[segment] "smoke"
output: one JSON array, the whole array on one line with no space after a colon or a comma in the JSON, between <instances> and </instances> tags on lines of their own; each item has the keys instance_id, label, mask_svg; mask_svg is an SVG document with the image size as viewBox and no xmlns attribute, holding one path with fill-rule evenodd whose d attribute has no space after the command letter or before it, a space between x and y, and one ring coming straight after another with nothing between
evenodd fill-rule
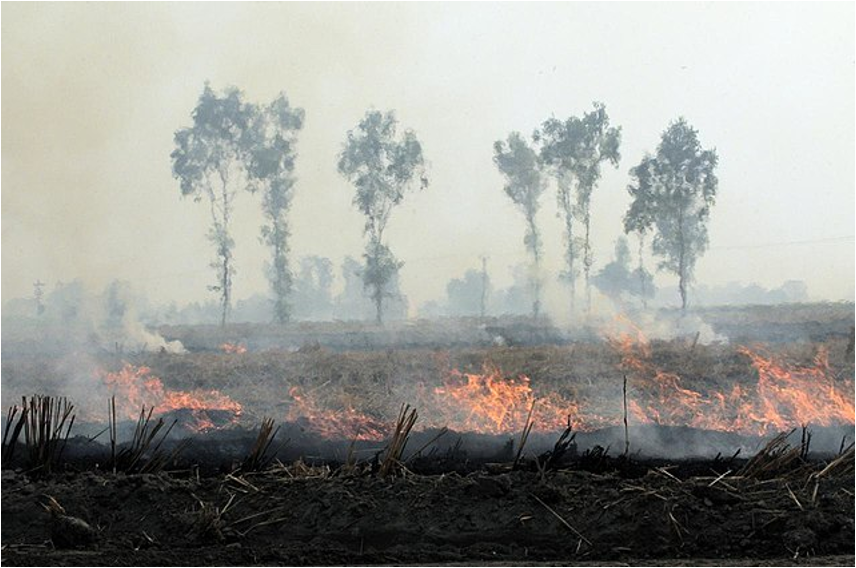
<instances>
[{"instance_id":1,"label":"smoke","mask_svg":"<svg viewBox=\"0 0 856 568\"><path fill-rule=\"evenodd\" d=\"M668 341L676 339L688 339L701 344L722 343L728 343L728 338L715 332L712 327L695 314L683 314L678 311L668 312L662 311L643 312L634 314L635 322L648 338Z\"/></svg>"},{"instance_id":2,"label":"smoke","mask_svg":"<svg viewBox=\"0 0 856 568\"><path fill-rule=\"evenodd\" d=\"M121 344L139 347L141 351L165 351L171 353L181 353L186 351L180 341L167 341L160 335L149 330L141 323L138 312L138 306L144 300L135 300L131 286L128 282L114 281L104 290L100 304L104 312L100 321L96 320L103 338L112 339Z\"/></svg>"},{"instance_id":3,"label":"smoke","mask_svg":"<svg viewBox=\"0 0 856 568\"><path fill-rule=\"evenodd\" d=\"M717 343L727 344L729 341L727 337L714 331L712 327L696 314L662 310L652 311L632 311L625 313L616 313L608 319L601 313L602 320L597 326L598 334L605 339L612 339L624 336L645 340L658 340L669 341L679 339L705 345Z\"/></svg>"},{"instance_id":4,"label":"smoke","mask_svg":"<svg viewBox=\"0 0 856 568\"><path fill-rule=\"evenodd\" d=\"M183 353L186 351L181 342L177 340L169 341L165 340L162 336L145 328L142 323L135 319L130 319L126 321L121 333L122 343L134 345L142 345L142 350L149 351L164 351L168 353Z\"/></svg>"},{"instance_id":5,"label":"smoke","mask_svg":"<svg viewBox=\"0 0 856 568\"><path fill-rule=\"evenodd\" d=\"M148 328L142 323L140 313L146 304L145 299L135 294L130 283L116 280L110 283L100 294L86 288L80 280L69 283L59 283L45 296L43 308L39 309L35 300L18 300L4 304L3 323L10 323L15 330L11 341L36 342L41 349L56 352L69 352L100 350L113 352L132 351L162 351L181 354L186 351L180 341L168 341L156 332Z\"/></svg>"}]
</instances>

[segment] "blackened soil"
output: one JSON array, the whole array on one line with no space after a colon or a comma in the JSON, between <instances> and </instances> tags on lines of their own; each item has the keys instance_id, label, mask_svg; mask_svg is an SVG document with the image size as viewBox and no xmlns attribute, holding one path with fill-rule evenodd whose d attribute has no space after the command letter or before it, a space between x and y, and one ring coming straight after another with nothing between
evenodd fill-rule
<instances>
[{"instance_id":1,"label":"blackened soil","mask_svg":"<svg viewBox=\"0 0 856 568\"><path fill-rule=\"evenodd\" d=\"M197 477L187 474L128 475L93 472L58 474L37 479L5 470L2 485L2 561L4 565L285 565L520 563L598 564L603 563L728 565L750 563L852 565L854 549L854 473L822 477L817 484L806 476L763 481L729 476L719 479L714 475L672 478L670 469L653 468L638 478L574 470L545 472L503 471L384 478L297 464L253 475ZM97 530L96 541L65 550L54 547L65 525L40 507L52 495L69 515L84 520Z\"/></svg>"}]
</instances>

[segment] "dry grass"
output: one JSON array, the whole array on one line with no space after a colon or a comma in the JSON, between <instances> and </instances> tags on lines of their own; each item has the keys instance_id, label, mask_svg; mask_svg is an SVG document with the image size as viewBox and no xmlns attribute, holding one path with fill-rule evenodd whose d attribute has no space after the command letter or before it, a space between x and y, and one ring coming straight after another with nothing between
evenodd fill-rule
<instances>
[{"instance_id":1,"label":"dry grass","mask_svg":"<svg viewBox=\"0 0 856 568\"><path fill-rule=\"evenodd\" d=\"M34 395L22 399L24 429L25 439L29 456L28 467L32 473L49 474L57 467L61 459L64 448L75 419L73 412L75 406L63 397L57 397Z\"/></svg>"},{"instance_id":2,"label":"dry grass","mask_svg":"<svg viewBox=\"0 0 856 568\"><path fill-rule=\"evenodd\" d=\"M2 461L7 463L13 456L21 432L27 420L27 407L22 409L15 404L8 409L6 418L2 444Z\"/></svg>"},{"instance_id":3,"label":"dry grass","mask_svg":"<svg viewBox=\"0 0 856 568\"><path fill-rule=\"evenodd\" d=\"M120 471L127 473L157 473L174 460L187 444L187 440L177 444L171 452L161 451L161 447L176 424L176 419L167 427L163 419L152 420L153 408L149 408L147 413L144 405L141 409L132 438L128 445L117 452L117 430L114 397L111 401L110 428L111 444L111 461L110 466L114 472Z\"/></svg>"},{"instance_id":4,"label":"dry grass","mask_svg":"<svg viewBox=\"0 0 856 568\"><path fill-rule=\"evenodd\" d=\"M263 470L271 464L276 450L268 454L271 445L279 430L279 425L274 429L275 421L271 418L264 418L260 426L258 434L250 451L244 459L239 467L239 472L255 472Z\"/></svg>"},{"instance_id":5,"label":"dry grass","mask_svg":"<svg viewBox=\"0 0 856 568\"><path fill-rule=\"evenodd\" d=\"M392 436L388 444L379 468L379 474L385 477L404 470L404 465L402 459L402 455L407 443L410 433L418 418L418 413L408 405L402 405Z\"/></svg>"}]
</instances>

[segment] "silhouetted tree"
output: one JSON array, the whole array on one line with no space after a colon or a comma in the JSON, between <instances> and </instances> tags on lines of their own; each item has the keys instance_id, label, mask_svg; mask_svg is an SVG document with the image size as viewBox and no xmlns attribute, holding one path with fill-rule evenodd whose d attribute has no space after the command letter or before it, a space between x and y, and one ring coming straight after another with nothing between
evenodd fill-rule
<instances>
[{"instance_id":1,"label":"silhouetted tree","mask_svg":"<svg viewBox=\"0 0 856 568\"><path fill-rule=\"evenodd\" d=\"M201 201L205 196L209 201L212 219L212 227L208 237L216 245L217 259L211 266L217 270L218 276L217 284L208 288L220 293L221 325L225 325L231 305L231 291L234 268L232 261L233 240L230 233L230 226L234 200L241 183L248 143L249 127L256 113L255 107L244 102L242 92L232 86L219 95L206 84L192 114L193 126L177 131L174 136L175 150L171 153L173 177L179 179L182 196L192 196L195 201Z\"/></svg>"},{"instance_id":2,"label":"silhouetted tree","mask_svg":"<svg viewBox=\"0 0 856 568\"><path fill-rule=\"evenodd\" d=\"M260 190L262 194L262 210L267 222L261 229L261 240L271 248L272 259L267 273L274 299L274 317L279 324L289 321L291 310L288 301L292 286L292 276L288 260L289 247L288 243L289 231L287 216L290 207L295 179L293 175L296 156L296 136L304 122L304 109L291 107L285 94L281 93L273 102L257 110L253 117L247 151L249 162L247 167L252 190Z\"/></svg>"},{"instance_id":3,"label":"silhouetted tree","mask_svg":"<svg viewBox=\"0 0 856 568\"><path fill-rule=\"evenodd\" d=\"M45 307L43 302L44 296L44 289L45 284L39 280L36 280L33 285L33 294L36 306L36 315L40 316L45 312Z\"/></svg>"},{"instance_id":4,"label":"silhouetted tree","mask_svg":"<svg viewBox=\"0 0 856 568\"><path fill-rule=\"evenodd\" d=\"M533 316L537 318L540 312L541 298L540 265L542 250L541 240L536 221L540 197L545 187L541 174L539 161L536 153L518 132L512 132L506 141L495 141L494 146L494 162L506 181L504 191L523 213L526 220L527 229L524 238L524 245L532 257L532 265L530 279L534 294L534 300L532 308Z\"/></svg>"},{"instance_id":5,"label":"silhouetted tree","mask_svg":"<svg viewBox=\"0 0 856 568\"><path fill-rule=\"evenodd\" d=\"M484 317L485 306L487 291L490 284L486 272L470 269L460 278L453 278L447 284L446 289L448 314L454 316L469 316L478 314Z\"/></svg>"},{"instance_id":6,"label":"silhouetted tree","mask_svg":"<svg viewBox=\"0 0 856 568\"><path fill-rule=\"evenodd\" d=\"M546 120L533 136L541 145L540 157L556 179L558 188L557 197L559 208L565 224L565 255L566 269L562 276L571 284L571 309L573 313L576 275L574 265L577 247L582 248L587 300L587 311L591 310L590 273L594 261L590 241L590 213L591 195L601 176L601 163L607 161L617 168L620 158L619 148L621 135L621 127L609 127L609 118L602 103L594 102L594 111L585 113L581 119L573 116L564 121L553 118ZM584 237L578 245L573 236L573 222L574 218L583 223ZM576 185L576 196L572 198L573 185Z\"/></svg>"},{"instance_id":7,"label":"silhouetted tree","mask_svg":"<svg viewBox=\"0 0 856 568\"><path fill-rule=\"evenodd\" d=\"M676 274L679 279L679 289L683 311L687 306L687 288L692 279L696 262L708 246L707 221L716 196L718 180L714 173L718 159L715 150L706 150L701 147L697 132L682 117L671 124L663 134L655 156L647 156L630 172L635 181L627 188L633 199L625 221L625 229L639 230L653 226L656 230L652 244L654 254L661 258L659 268Z\"/></svg>"},{"instance_id":8,"label":"silhouetted tree","mask_svg":"<svg viewBox=\"0 0 856 568\"><path fill-rule=\"evenodd\" d=\"M647 234L653 223L652 210L653 200L649 195L643 195L651 189L650 180L645 179L630 190L634 198L623 220L625 234L636 233L638 245L638 264L635 273L639 277L640 291L640 298L642 302L643 308L647 308L647 299L654 297L654 291L646 289L647 284L646 275L650 275L644 264L644 253ZM644 168L638 172L639 179L646 178L650 173Z\"/></svg>"},{"instance_id":9,"label":"silhouetted tree","mask_svg":"<svg viewBox=\"0 0 856 568\"><path fill-rule=\"evenodd\" d=\"M300 270L296 279L294 288L295 308L295 316L312 319L327 319L331 317L332 303L333 263L327 258L313 255L300 259Z\"/></svg>"},{"instance_id":10,"label":"silhouetted tree","mask_svg":"<svg viewBox=\"0 0 856 568\"><path fill-rule=\"evenodd\" d=\"M649 272L638 273L639 269L631 270L631 257L626 237L621 236L616 242L614 259L603 267L592 279L593 285L605 295L616 302L623 302L625 295L640 297L653 297L655 290L653 284L653 277Z\"/></svg>"},{"instance_id":11,"label":"silhouetted tree","mask_svg":"<svg viewBox=\"0 0 856 568\"><path fill-rule=\"evenodd\" d=\"M355 129L347 132L347 140L338 160L338 171L356 187L356 193L353 202L366 217L364 231L368 238L365 255L365 266L361 274L365 287L371 289L371 297L376 309L376 319L379 324L383 322L383 299L389 296L388 286L395 278L403 263L398 261L383 239L384 234L392 209L401 202L406 192L413 187L412 181L417 177L421 188L427 187L428 182L425 171L421 144L412 131L406 130L401 137L397 135L397 122L394 112L368 111Z\"/></svg>"},{"instance_id":12,"label":"silhouetted tree","mask_svg":"<svg viewBox=\"0 0 856 568\"><path fill-rule=\"evenodd\" d=\"M341 273L344 280L343 290L337 295L334 301L336 319L351 320L363 320L376 314L376 307L370 295L370 289L366 287L363 275L365 268L360 262L348 256L344 258L341 267ZM396 274L386 285L386 301L384 307L384 316L394 319L403 319L407 318L408 306L407 299L401 292L398 278Z\"/></svg>"}]
</instances>

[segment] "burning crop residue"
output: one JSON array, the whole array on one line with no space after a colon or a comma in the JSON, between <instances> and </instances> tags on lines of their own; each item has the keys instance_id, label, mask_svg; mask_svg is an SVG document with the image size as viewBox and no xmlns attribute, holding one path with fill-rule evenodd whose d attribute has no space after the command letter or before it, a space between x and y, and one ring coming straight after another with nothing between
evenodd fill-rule
<instances>
[{"instance_id":1,"label":"burning crop residue","mask_svg":"<svg viewBox=\"0 0 856 568\"><path fill-rule=\"evenodd\" d=\"M292 387L289 392L291 403L286 420L299 424L307 430L324 438L350 439L376 441L381 440L386 436L389 425L380 420L373 418L354 409L352 405L346 404L338 408L330 408L319 400L314 391L305 392L298 387Z\"/></svg>"},{"instance_id":2,"label":"burning crop residue","mask_svg":"<svg viewBox=\"0 0 856 568\"><path fill-rule=\"evenodd\" d=\"M826 351L821 348L811 363L795 364L758 349L720 347L717 361L728 361L728 371L684 368L665 361L681 361L683 344L665 343L655 351L641 330L626 320L623 330L607 338L608 349L600 367L588 367L598 374L578 377L581 366L532 374L508 373L488 358L480 370L457 369L446 360L435 362L432 372L416 381L398 380L374 382L372 389L332 384L286 387L287 410L277 419L293 423L313 435L328 439L384 440L393 429L395 409L404 401L414 405L421 413L414 430L445 428L458 432L497 435L520 433L531 423L533 432L558 432L569 423L575 431L591 431L623 424L622 375L627 377L627 417L630 425L649 424L724 432L753 436L766 436L806 425L824 427L846 426L854 423L853 378L842 378L830 365ZM135 420L142 406L154 409L154 415L176 417L190 430L207 431L239 423L243 405L217 390L171 390L147 367L127 364L118 371L98 373L107 394L115 395L119 417Z\"/></svg>"},{"instance_id":3,"label":"burning crop residue","mask_svg":"<svg viewBox=\"0 0 856 568\"><path fill-rule=\"evenodd\" d=\"M555 393L537 397L528 376L506 377L497 366L485 364L481 373L465 373L454 369L449 371L439 386L418 385L415 400L416 406L421 409L417 430L445 427L455 431L497 435L520 432L530 419L535 431L551 432L562 429L570 421L574 428L589 430L609 424L599 415L582 416L578 403ZM289 391L291 405L286 419L300 424L308 430L328 439L382 440L392 427L392 421L362 412L350 404L325 402L320 393L294 387Z\"/></svg>"},{"instance_id":4,"label":"burning crop residue","mask_svg":"<svg viewBox=\"0 0 856 568\"><path fill-rule=\"evenodd\" d=\"M757 404L747 416L757 424L765 426L767 431L778 431L802 424L813 424L823 426L854 423L854 394L852 380L836 381L828 362L828 353L821 348L811 367L788 366L777 363L773 360L741 346L739 352L749 358L758 375L757 390Z\"/></svg>"},{"instance_id":5,"label":"burning crop residue","mask_svg":"<svg viewBox=\"0 0 856 568\"><path fill-rule=\"evenodd\" d=\"M740 374L720 377L684 376L660 368L654 361L651 346L641 333L616 336L609 344L622 356L615 370L616 378L626 374L628 382L628 416L630 424L656 424L666 426L681 426L753 436L765 436L807 425L827 427L854 424L853 381L836 378L822 350L810 366L788 364L744 347L738 347ZM506 376L498 366L486 363L480 372L465 372L455 369L445 370L436 384L419 383L406 396L421 411L416 430L445 427L458 432L504 435L523 431L530 419L534 431L551 432L561 430L568 421L576 431L589 431L622 424L620 381L563 389L561 383L538 383L526 375ZM394 420L381 409L392 409L399 400L393 393L380 403L318 391L306 391L295 387L290 390L291 406L286 420L298 422L308 430L327 438L383 439Z\"/></svg>"},{"instance_id":6,"label":"burning crop residue","mask_svg":"<svg viewBox=\"0 0 856 568\"><path fill-rule=\"evenodd\" d=\"M212 414L217 416L218 420L226 417L225 423L236 423L242 412L242 405L216 390L208 390L178 391L165 388L161 379L153 375L148 367L125 364L118 372L100 372L101 379L110 392L116 399L116 410L119 417L130 420L136 419L142 407L153 408L153 416L160 416L170 413L189 415L190 419L184 426L195 431L205 431L218 428L218 424L212 419Z\"/></svg>"},{"instance_id":7,"label":"burning crop residue","mask_svg":"<svg viewBox=\"0 0 856 568\"><path fill-rule=\"evenodd\" d=\"M553 431L564 426L569 418L575 427L582 428L587 425L582 422L578 403L554 393L538 397L532 387L530 378L524 375L516 377L505 377L499 368L486 363L481 373L465 373L452 369L442 385L433 389L432 396L423 401L429 410L426 414L435 428L445 426L455 431L500 434L520 431L525 427L530 415L536 431Z\"/></svg>"},{"instance_id":8,"label":"burning crop residue","mask_svg":"<svg viewBox=\"0 0 856 568\"><path fill-rule=\"evenodd\" d=\"M799 366L776 362L772 357L762 355L743 346L736 351L748 359L752 367L752 375L749 381L731 384L719 390L698 391L685 386L679 375L659 369L651 360L651 348L643 336L634 338L626 334L610 342L622 355L620 366L631 381L632 390L629 406L633 421L672 426L685 426L750 435L767 435L806 425L827 426L854 424L854 402L852 381L834 379L825 351L819 350L812 366Z\"/></svg>"},{"instance_id":9,"label":"burning crop residue","mask_svg":"<svg viewBox=\"0 0 856 568\"><path fill-rule=\"evenodd\" d=\"M445 384L433 390L437 420L456 431L484 432L496 434L523 429L529 410L535 401L529 378L525 376L505 379L498 368L485 365L483 374L478 374L453 371Z\"/></svg>"},{"instance_id":10,"label":"burning crop residue","mask_svg":"<svg viewBox=\"0 0 856 568\"><path fill-rule=\"evenodd\" d=\"M226 342L219 346L220 350L224 353L231 354L247 354L247 349L245 346L238 343L232 343Z\"/></svg>"}]
</instances>

